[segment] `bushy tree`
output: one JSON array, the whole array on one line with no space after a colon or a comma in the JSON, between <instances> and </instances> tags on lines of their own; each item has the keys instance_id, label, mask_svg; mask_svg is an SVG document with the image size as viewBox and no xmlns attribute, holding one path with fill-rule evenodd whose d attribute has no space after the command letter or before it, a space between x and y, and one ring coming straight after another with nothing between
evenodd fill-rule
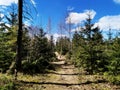
<instances>
[{"instance_id":1,"label":"bushy tree","mask_svg":"<svg viewBox=\"0 0 120 90\"><path fill-rule=\"evenodd\" d=\"M81 31L77 32L77 31L73 34L72 45L73 43L73 47L72 54L73 52L72 57L72 61L75 65L80 67L85 65L82 64L82 62L83 62L81 58L79 57L83 55L85 50L84 49L82 46L84 45L83 36Z\"/></svg>"},{"instance_id":2,"label":"bushy tree","mask_svg":"<svg viewBox=\"0 0 120 90\"><path fill-rule=\"evenodd\" d=\"M112 50L111 54L109 53L110 54L109 59L108 70L109 68L109 73L113 75L117 75L120 74L120 48L119 50L120 46L120 38L116 37L114 40L112 47L112 48L111 52Z\"/></svg>"},{"instance_id":3,"label":"bushy tree","mask_svg":"<svg viewBox=\"0 0 120 90\"><path fill-rule=\"evenodd\" d=\"M6 29L1 30L0 37L1 37L0 40L1 44L0 45L0 65L1 63L0 67L1 65L0 69L1 68L3 72L6 72L7 69L9 69L9 67L12 61L14 60L16 52L15 54L15 47L16 37L15 39L16 35L15 31L16 31L15 27L14 27L12 28L11 28L6 31Z\"/></svg>"},{"instance_id":4,"label":"bushy tree","mask_svg":"<svg viewBox=\"0 0 120 90\"><path fill-rule=\"evenodd\" d=\"M60 39L59 37L56 43L56 50L62 55L64 55L68 53L69 49L69 45L70 41L69 38L65 37L61 37Z\"/></svg>"},{"instance_id":5,"label":"bushy tree","mask_svg":"<svg viewBox=\"0 0 120 90\"><path fill-rule=\"evenodd\" d=\"M0 19L1 20L0 23L0 43L1 41L0 48L0 68L2 72L6 72L7 69L9 69L9 67L12 61L13 61L15 57L15 53L16 49L15 51L16 44L15 46L16 40L16 31L17 27L16 26L12 24L12 26L10 26L6 25L10 22L12 22L11 19L16 18L16 15L13 15L11 12L10 17L8 17L4 16L4 17ZM7 23L4 23L4 22L5 18ZM16 22L15 20L14 22Z\"/></svg>"},{"instance_id":6,"label":"bushy tree","mask_svg":"<svg viewBox=\"0 0 120 90\"><path fill-rule=\"evenodd\" d=\"M106 67L105 66L107 63L106 58L104 54L104 50L103 43L104 45L102 33L101 32L99 28L100 27L94 27L94 24L92 24L91 16L92 15L88 14L88 18L86 19L85 26L85 27L80 29L82 30L79 33L75 33L73 37L73 59L77 62L75 63L79 65L77 66L81 66L91 74L92 74L96 72L102 72L104 71Z\"/></svg>"},{"instance_id":7,"label":"bushy tree","mask_svg":"<svg viewBox=\"0 0 120 90\"><path fill-rule=\"evenodd\" d=\"M45 36L45 34L42 28L38 30L40 31L37 35L33 35L35 36L31 39L31 44L29 48L30 48L29 54L29 58L28 60L23 62L23 71L28 72L26 73L30 73L34 74L32 73L38 73L46 71L44 70L50 68L50 63L49 63L53 58L54 60L55 55L49 44L48 40Z\"/></svg>"}]
</instances>

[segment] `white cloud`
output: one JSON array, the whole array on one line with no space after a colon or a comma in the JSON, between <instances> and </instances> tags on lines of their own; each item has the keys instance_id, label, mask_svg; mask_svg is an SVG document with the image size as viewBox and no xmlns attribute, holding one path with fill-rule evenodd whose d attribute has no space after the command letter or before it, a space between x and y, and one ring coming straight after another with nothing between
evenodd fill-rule
<instances>
[{"instance_id":1,"label":"white cloud","mask_svg":"<svg viewBox=\"0 0 120 90\"><path fill-rule=\"evenodd\" d=\"M55 33L54 35L53 33L54 42L56 42L58 38L62 37L60 36L64 37L67 35L62 34L62 35Z\"/></svg>"},{"instance_id":2,"label":"white cloud","mask_svg":"<svg viewBox=\"0 0 120 90\"><path fill-rule=\"evenodd\" d=\"M74 7L68 6L67 9L67 11L70 11L74 10Z\"/></svg>"},{"instance_id":3,"label":"white cloud","mask_svg":"<svg viewBox=\"0 0 120 90\"><path fill-rule=\"evenodd\" d=\"M106 16L105 16L99 19L98 23L95 24L95 26L99 26L101 30L108 30L109 28L117 30L120 30L120 15L108 16L110 15Z\"/></svg>"},{"instance_id":4,"label":"white cloud","mask_svg":"<svg viewBox=\"0 0 120 90\"><path fill-rule=\"evenodd\" d=\"M12 4L13 3L18 3L18 0L0 0L0 5L3 5L7 6Z\"/></svg>"},{"instance_id":5,"label":"white cloud","mask_svg":"<svg viewBox=\"0 0 120 90\"><path fill-rule=\"evenodd\" d=\"M96 14L97 13L93 10L86 10L82 13L73 12L69 13L69 15L66 19L66 23L78 24L81 23L86 20L87 17L88 19L88 14L92 14L91 15L92 20Z\"/></svg>"},{"instance_id":6,"label":"white cloud","mask_svg":"<svg viewBox=\"0 0 120 90\"><path fill-rule=\"evenodd\" d=\"M58 38L62 36L63 37L67 36L63 34L62 35L55 33L53 36L56 38Z\"/></svg>"},{"instance_id":7,"label":"white cloud","mask_svg":"<svg viewBox=\"0 0 120 90\"><path fill-rule=\"evenodd\" d=\"M115 3L120 4L120 0L113 0Z\"/></svg>"},{"instance_id":8,"label":"white cloud","mask_svg":"<svg viewBox=\"0 0 120 90\"><path fill-rule=\"evenodd\" d=\"M51 35L47 34L46 34L46 36L48 39L49 41L51 37Z\"/></svg>"},{"instance_id":9,"label":"white cloud","mask_svg":"<svg viewBox=\"0 0 120 90\"><path fill-rule=\"evenodd\" d=\"M62 35L60 34L55 33L54 32L53 37L54 42L56 42L58 38L67 36L63 34ZM47 34L46 34L46 36L48 39L49 41L51 37L51 35Z\"/></svg>"},{"instance_id":10,"label":"white cloud","mask_svg":"<svg viewBox=\"0 0 120 90\"><path fill-rule=\"evenodd\" d=\"M71 30L71 32L80 31L83 29L79 26Z\"/></svg>"}]
</instances>

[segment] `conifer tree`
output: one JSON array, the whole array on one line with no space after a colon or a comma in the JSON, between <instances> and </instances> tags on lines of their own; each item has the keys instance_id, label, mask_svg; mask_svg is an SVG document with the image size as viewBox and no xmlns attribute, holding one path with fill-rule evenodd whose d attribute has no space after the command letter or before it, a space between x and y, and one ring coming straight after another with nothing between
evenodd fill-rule
<instances>
[{"instance_id":1,"label":"conifer tree","mask_svg":"<svg viewBox=\"0 0 120 90\"><path fill-rule=\"evenodd\" d=\"M65 37L61 37L60 39L59 37L56 43L56 50L63 55L67 54L69 51L69 45L70 41L69 38Z\"/></svg>"},{"instance_id":2,"label":"conifer tree","mask_svg":"<svg viewBox=\"0 0 120 90\"><path fill-rule=\"evenodd\" d=\"M120 46L120 38L118 37L117 36L114 40L112 47L112 51L109 59L108 70L109 68L109 73L113 75L117 75L120 74L120 48L119 50Z\"/></svg>"},{"instance_id":3,"label":"conifer tree","mask_svg":"<svg viewBox=\"0 0 120 90\"><path fill-rule=\"evenodd\" d=\"M35 35L34 36L31 40L30 44L31 43L32 44L28 47L30 48L29 51L29 59L24 62L23 63L23 72L29 73L33 74L34 73L38 73L46 71L44 70L46 69L50 67L48 66L51 66L49 62L52 60L54 60L55 55L53 50L52 49L50 44L47 38L46 36L45 38L46 32L45 34L42 28L40 28L39 31L39 33Z\"/></svg>"},{"instance_id":4,"label":"conifer tree","mask_svg":"<svg viewBox=\"0 0 120 90\"><path fill-rule=\"evenodd\" d=\"M105 66L107 63L106 64L106 59L104 55L104 47L102 45L104 44L103 39L102 33L101 32L99 28L100 27L94 27L94 24L92 24L91 14L89 12L88 16L87 20L86 18L85 27L83 28L81 28L81 30L79 34L77 33L74 34L73 39L73 43L74 49L73 58L78 62L76 62L78 65L79 66L85 67L83 68L85 69L91 74L98 72L101 72L105 70Z\"/></svg>"}]
</instances>

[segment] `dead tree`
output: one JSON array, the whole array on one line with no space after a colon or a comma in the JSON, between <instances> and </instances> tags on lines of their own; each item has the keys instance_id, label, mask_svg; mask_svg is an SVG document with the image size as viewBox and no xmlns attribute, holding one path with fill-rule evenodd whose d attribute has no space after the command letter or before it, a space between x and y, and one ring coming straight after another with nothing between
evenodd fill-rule
<instances>
[{"instance_id":1,"label":"dead tree","mask_svg":"<svg viewBox=\"0 0 120 90\"><path fill-rule=\"evenodd\" d=\"M21 56L22 58L21 53L22 39L22 32L23 34L22 27L22 20L23 6L23 0L18 0L18 27L17 40L17 44L16 57L16 62L15 75L15 79L17 79L17 72L21 70L21 58L22 60Z\"/></svg>"}]
</instances>

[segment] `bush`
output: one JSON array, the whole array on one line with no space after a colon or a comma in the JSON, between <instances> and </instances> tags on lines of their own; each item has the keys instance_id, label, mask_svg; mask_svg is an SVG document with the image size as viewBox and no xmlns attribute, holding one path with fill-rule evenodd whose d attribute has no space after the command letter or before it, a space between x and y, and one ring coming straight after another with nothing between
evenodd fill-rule
<instances>
[{"instance_id":1,"label":"bush","mask_svg":"<svg viewBox=\"0 0 120 90\"><path fill-rule=\"evenodd\" d=\"M119 76L115 76L111 75L112 76L108 76L108 81L111 83L118 85L120 85L120 74Z\"/></svg>"},{"instance_id":2,"label":"bush","mask_svg":"<svg viewBox=\"0 0 120 90\"><path fill-rule=\"evenodd\" d=\"M115 75L117 76L113 75L110 75L110 73L106 72L105 71L104 75L109 82L116 85L120 85L120 75Z\"/></svg>"},{"instance_id":3,"label":"bush","mask_svg":"<svg viewBox=\"0 0 120 90\"><path fill-rule=\"evenodd\" d=\"M22 63L22 67L23 73L28 74L42 73L46 72L46 69L50 69L54 70L54 66L53 66L48 62L49 61L43 58L38 59L40 60L36 60L32 62L25 61Z\"/></svg>"},{"instance_id":4,"label":"bush","mask_svg":"<svg viewBox=\"0 0 120 90\"><path fill-rule=\"evenodd\" d=\"M8 79L7 77L3 76L2 76L0 80L0 90L16 90L16 88L14 82Z\"/></svg>"},{"instance_id":5,"label":"bush","mask_svg":"<svg viewBox=\"0 0 120 90\"><path fill-rule=\"evenodd\" d=\"M15 86L13 82L8 82L10 83L6 84L5 85L0 87L0 90L16 90Z\"/></svg>"}]
</instances>

